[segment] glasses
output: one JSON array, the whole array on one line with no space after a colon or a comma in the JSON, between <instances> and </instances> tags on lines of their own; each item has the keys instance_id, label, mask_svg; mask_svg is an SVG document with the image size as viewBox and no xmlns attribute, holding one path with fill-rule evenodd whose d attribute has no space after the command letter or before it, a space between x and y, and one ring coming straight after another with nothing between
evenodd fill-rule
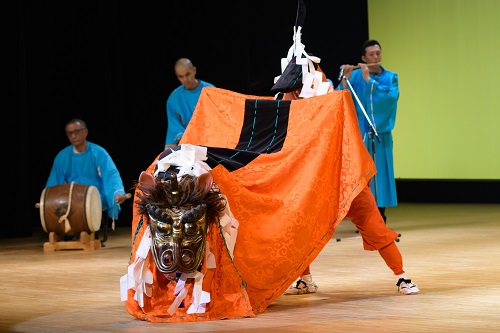
<instances>
[{"instance_id":1,"label":"glasses","mask_svg":"<svg viewBox=\"0 0 500 333\"><path fill-rule=\"evenodd\" d=\"M81 129L77 129L72 131L66 131L66 134L68 137L74 135L76 136L80 134L82 130L87 129L85 128L79 128Z\"/></svg>"}]
</instances>

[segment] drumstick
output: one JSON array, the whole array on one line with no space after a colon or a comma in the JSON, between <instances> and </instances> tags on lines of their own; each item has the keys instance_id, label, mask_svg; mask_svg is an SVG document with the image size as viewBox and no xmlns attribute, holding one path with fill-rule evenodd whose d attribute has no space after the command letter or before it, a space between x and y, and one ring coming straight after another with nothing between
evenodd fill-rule
<instances>
[{"instance_id":1,"label":"drumstick","mask_svg":"<svg viewBox=\"0 0 500 333\"><path fill-rule=\"evenodd\" d=\"M126 194L122 195L126 198L122 200L124 201L118 202L119 201L115 202L118 203L120 205L125 202L125 200L132 198L132 194L128 193L124 193Z\"/></svg>"}]
</instances>

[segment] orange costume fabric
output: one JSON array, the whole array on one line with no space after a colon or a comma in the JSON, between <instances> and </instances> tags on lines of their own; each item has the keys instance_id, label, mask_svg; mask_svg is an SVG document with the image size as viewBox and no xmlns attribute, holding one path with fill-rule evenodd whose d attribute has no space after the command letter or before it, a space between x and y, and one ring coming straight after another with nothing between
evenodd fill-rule
<instances>
[{"instance_id":1,"label":"orange costume fabric","mask_svg":"<svg viewBox=\"0 0 500 333\"><path fill-rule=\"evenodd\" d=\"M217 228L210 228L207 239L216 259L216 269L207 274L203 283L204 290L210 291L211 299L204 314L186 314L186 308L178 308L172 315L165 312L175 297L172 292L176 282L169 281L157 271L150 254L146 261L154 277L151 297L146 297L144 306L140 307L134 297L134 292L129 289L126 307L131 315L147 321L189 321L244 317L251 317L263 311L290 286L305 268L311 264L333 235L336 227L348 213L352 202L365 187L376 171L373 161L362 141L352 98L347 89L305 99L290 101L287 123L279 123L286 128L286 137L282 137L282 147L270 154L260 150L256 157L237 169L230 171L221 162L210 170L221 191L227 198L231 210L239 224L238 234L232 260L225 249L223 235ZM239 143L245 120L245 101L249 99L273 100L272 97L250 96L218 88L205 87L202 92L195 111L180 143L233 150ZM134 211L132 226L132 246L131 262L135 261L135 254L147 223L147 218L139 215ZM365 244L365 248L379 249L381 244ZM155 160L146 171L153 174L155 166ZM251 129L252 134L260 130L256 127ZM271 141L279 139L270 135Z\"/></svg>"}]
</instances>

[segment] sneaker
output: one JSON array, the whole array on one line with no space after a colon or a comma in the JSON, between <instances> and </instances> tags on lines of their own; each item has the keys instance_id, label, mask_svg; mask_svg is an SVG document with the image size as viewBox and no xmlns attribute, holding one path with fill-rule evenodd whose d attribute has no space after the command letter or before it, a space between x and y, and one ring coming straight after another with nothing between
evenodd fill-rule
<instances>
[{"instance_id":1,"label":"sneaker","mask_svg":"<svg viewBox=\"0 0 500 333\"><path fill-rule=\"evenodd\" d=\"M312 280L312 276L310 274L301 277L284 292L284 295L295 295L311 293L315 293L318 289L318 285Z\"/></svg>"},{"instance_id":2,"label":"sneaker","mask_svg":"<svg viewBox=\"0 0 500 333\"><path fill-rule=\"evenodd\" d=\"M419 292L419 288L416 284L412 283L410 279L400 278L397 283L399 293L406 295L416 294Z\"/></svg>"}]
</instances>

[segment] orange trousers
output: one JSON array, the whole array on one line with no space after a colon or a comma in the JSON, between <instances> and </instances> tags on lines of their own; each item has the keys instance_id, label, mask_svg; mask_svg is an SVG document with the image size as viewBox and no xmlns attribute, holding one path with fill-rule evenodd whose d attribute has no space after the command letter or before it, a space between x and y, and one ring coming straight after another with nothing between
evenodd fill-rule
<instances>
[{"instance_id":1,"label":"orange trousers","mask_svg":"<svg viewBox=\"0 0 500 333\"><path fill-rule=\"evenodd\" d=\"M387 265L392 270L395 275L404 274L402 256L395 242L398 236L396 232L387 227L377 207L376 202L368 184L358 195L353 201L349 210L346 216L357 228L363 240L363 248L370 251L377 250ZM310 267L307 267L301 275L310 274Z\"/></svg>"}]
</instances>

